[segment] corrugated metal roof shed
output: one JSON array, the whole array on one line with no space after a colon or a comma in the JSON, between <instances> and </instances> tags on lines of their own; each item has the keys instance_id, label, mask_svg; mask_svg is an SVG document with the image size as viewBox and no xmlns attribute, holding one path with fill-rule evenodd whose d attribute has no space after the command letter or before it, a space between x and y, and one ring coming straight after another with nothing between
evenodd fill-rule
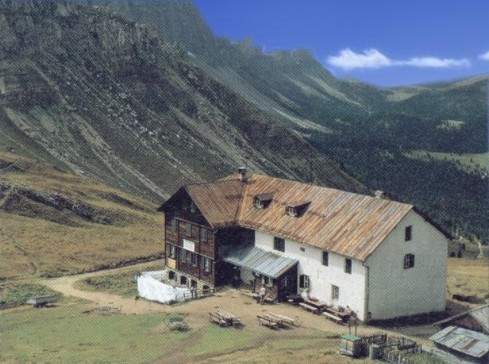
<instances>
[{"instance_id":1,"label":"corrugated metal roof shed","mask_svg":"<svg viewBox=\"0 0 489 364\"><path fill-rule=\"evenodd\" d=\"M448 318L435 323L434 325L440 325L447 324L462 318L468 316L472 317L482 328L486 334L489 333L489 304L481 306Z\"/></svg>"},{"instance_id":2,"label":"corrugated metal roof shed","mask_svg":"<svg viewBox=\"0 0 489 364\"><path fill-rule=\"evenodd\" d=\"M481 333L453 326L450 326L445 328L445 329L430 337L431 340L438 344L448 348L465 354L475 358L480 358L489 353L489 336Z\"/></svg>"},{"instance_id":3,"label":"corrugated metal roof shed","mask_svg":"<svg viewBox=\"0 0 489 364\"><path fill-rule=\"evenodd\" d=\"M272 278L277 278L284 274L291 268L298 263L298 260L288 258L254 247L248 247L246 248L240 248L229 251L227 256L224 257L223 260L234 265L245 267L253 271Z\"/></svg>"},{"instance_id":4,"label":"corrugated metal roof shed","mask_svg":"<svg viewBox=\"0 0 489 364\"><path fill-rule=\"evenodd\" d=\"M253 174L248 179L246 183L241 182L237 174L215 182L186 186L187 191L209 223L216 228L232 225L236 225L266 232L282 238L286 238L360 260L365 261L369 256L409 211L414 210L412 205L293 181ZM289 216L285 212L285 206L295 203L309 203L305 212L298 217ZM256 195L273 194L272 202L265 208L257 208L253 202Z\"/></svg>"}]
</instances>

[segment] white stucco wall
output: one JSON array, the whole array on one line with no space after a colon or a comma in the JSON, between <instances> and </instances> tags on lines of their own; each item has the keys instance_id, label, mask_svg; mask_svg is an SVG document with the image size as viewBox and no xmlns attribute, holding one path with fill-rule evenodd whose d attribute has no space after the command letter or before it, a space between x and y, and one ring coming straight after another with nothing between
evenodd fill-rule
<instances>
[{"instance_id":1,"label":"white stucco wall","mask_svg":"<svg viewBox=\"0 0 489 364\"><path fill-rule=\"evenodd\" d=\"M285 239L285 252L280 252L273 249L274 245L274 236L260 231L255 231L255 245L261 249L274 252L298 260L298 276L302 274L308 275L310 280L310 296L329 303L339 305L344 307L348 306L355 312L361 320L365 320L365 314L364 310L365 306L365 269L359 261L352 259L352 274L344 273L345 261L345 257L329 251L329 262L328 266L322 266L322 250L311 246L301 244L297 242ZM332 285L339 286L339 298L337 302L333 302L332 297ZM297 284L299 288L299 276ZM300 251L302 247L304 251Z\"/></svg>"},{"instance_id":2,"label":"white stucco wall","mask_svg":"<svg viewBox=\"0 0 489 364\"><path fill-rule=\"evenodd\" d=\"M368 292L368 310L371 314L371 319L385 319L402 316L441 311L445 310L446 292L446 280L448 240L445 236L415 212L411 210L366 261L365 265L369 267ZM404 270L404 256L409 253L415 254L415 262L414 267ZM405 227L412 225L412 240L405 241Z\"/></svg>"}]
</instances>

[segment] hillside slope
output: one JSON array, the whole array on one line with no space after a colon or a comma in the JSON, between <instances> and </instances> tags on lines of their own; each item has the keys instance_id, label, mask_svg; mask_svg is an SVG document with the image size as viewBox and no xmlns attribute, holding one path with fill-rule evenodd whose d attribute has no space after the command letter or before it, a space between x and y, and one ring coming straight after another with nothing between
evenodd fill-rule
<instances>
[{"instance_id":1,"label":"hillside slope","mask_svg":"<svg viewBox=\"0 0 489 364\"><path fill-rule=\"evenodd\" d=\"M13 279L56 276L94 270L104 267L114 267L122 264L160 257L164 250L161 234L162 215L156 212L157 205L144 199L135 197L85 177L80 177L44 163L14 154L0 152L0 283L9 282Z\"/></svg>"},{"instance_id":2,"label":"hillside slope","mask_svg":"<svg viewBox=\"0 0 489 364\"><path fill-rule=\"evenodd\" d=\"M35 157L133 193L161 200L167 197L182 184L221 177L232 172L240 165L246 165L254 171L302 180L307 178L321 184L352 190L363 190L363 186L338 168L336 164L315 150L300 136L211 78L192 63L180 47L163 43L154 28L140 25L109 14L102 9L55 2L13 2L1 0L0 5L0 121L0 148Z\"/></svg>"}]
</instances>

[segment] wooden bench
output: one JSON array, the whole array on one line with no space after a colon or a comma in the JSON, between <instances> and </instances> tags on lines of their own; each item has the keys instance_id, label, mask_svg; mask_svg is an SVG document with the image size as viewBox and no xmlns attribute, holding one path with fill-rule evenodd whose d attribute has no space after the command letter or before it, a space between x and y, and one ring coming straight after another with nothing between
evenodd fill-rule
<instances>
[{"instance_id":1,"label":"wooden bench","mask_svg":"<svg viewBox=\"0 0 489 364\"><path fill-rule=\"evenodd\" d=\"M308 311L315 313L319 313L319 308L315 307L303 302L300 302L299 305Z\"/></svg>"},{"instance_id":2,"label":"wooden bench","mask_svg":"<svg viewBox=\"0 0 489 364\"><path fill-rule=\"evenodd\" d=\"M342 318L328 312L323 312L322 314L326 316L328 318L338 323L343 323L343 319Z\"/></svg>"}]
</instances>

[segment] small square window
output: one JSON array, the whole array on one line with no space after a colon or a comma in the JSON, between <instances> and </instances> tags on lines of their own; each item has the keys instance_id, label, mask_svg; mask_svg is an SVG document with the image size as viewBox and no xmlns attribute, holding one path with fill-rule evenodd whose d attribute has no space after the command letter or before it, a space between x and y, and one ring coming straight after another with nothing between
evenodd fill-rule
<instances>
[{"instance_id":1,"label":"small square window","mask_svg":"<svg viewBox=\"0 0 489 364\"><path fill-rule=\"evenodd\" d=\"M170 221L170 228L172 231L176 231L177 229L177 219L175 218L171 218Z\"/></svg>"},{"instance_id":2,"label":"small square window","mask_svg":"<svg viewBox=\"0 0 489 364\"><path fill-rule=\"evenodd\" d=\"M329 252L325 251L323 251L322 254L322 265L324 266L328 266L329 264Z\"/></svg>"},{"instance_id":3,"label":"small square window","mask_svg":"<svg viewBox=\"0 0 489 364\"><path fill-rule=\"evenodd\" d=\"M185 230L186 236L191 237L192 235L192 224L187 222L185 225Z\"/></svg>"},{"instance_id":4,"label":"small square window","mask_svg":"<svg viewBox=\"0 0 489 364\"><path fill-rule=\"evenodd\" d=\"M309 282L309 276L303 274L299 276L299 288L309 288L310 283Z\"/></svg>"},{"instance_id":5,"label":"small square window","mask_svg":"<svg viewBox=\"0 0 489 364\"><path fill-rule=\"evenodd\" d=\"M411 241L412 239L412 226L410 225L405 228L405 241Z\"/></svg>"},{"instance_id":6,"label":"small square window","mask_svg":"<svg viewBox=\"0 0 489 364\"><path fill-rule=\"evenodd\" d=\"M339 287L334 285L332 285L332 300L338 300L339 298Z\"/></svg>"},{"instance_id":7,"label":"small square window","mask_svg":"<svg viewBox=\"0 0 489 364\"><path fill-rule=\"evenodd\" d=\"M415 263L415 255L410 253L404 256L404 269L408 269L414 267Z\"/></svg>"},{"instance_id":8,"label":"small square window","mask_svg":"<svg viewBox=\"0 0 489 364\"><path fill-rule=\"evenodd\" d=\"M285 251L285 240L281 238L275 237L274 240L274 250L280 251L283 252Z\"/></svg>"},{"instance_id":9,"label":"small square window","mask_svg":"<svg viewBox=\"0 0 489 364\"><path fill-rule=\"evenodd\" d=\"M346 258L345 261L345 272L349 274L351 274L352 270L352 260L348 258Z\"/></svg>"}]
</instances>

